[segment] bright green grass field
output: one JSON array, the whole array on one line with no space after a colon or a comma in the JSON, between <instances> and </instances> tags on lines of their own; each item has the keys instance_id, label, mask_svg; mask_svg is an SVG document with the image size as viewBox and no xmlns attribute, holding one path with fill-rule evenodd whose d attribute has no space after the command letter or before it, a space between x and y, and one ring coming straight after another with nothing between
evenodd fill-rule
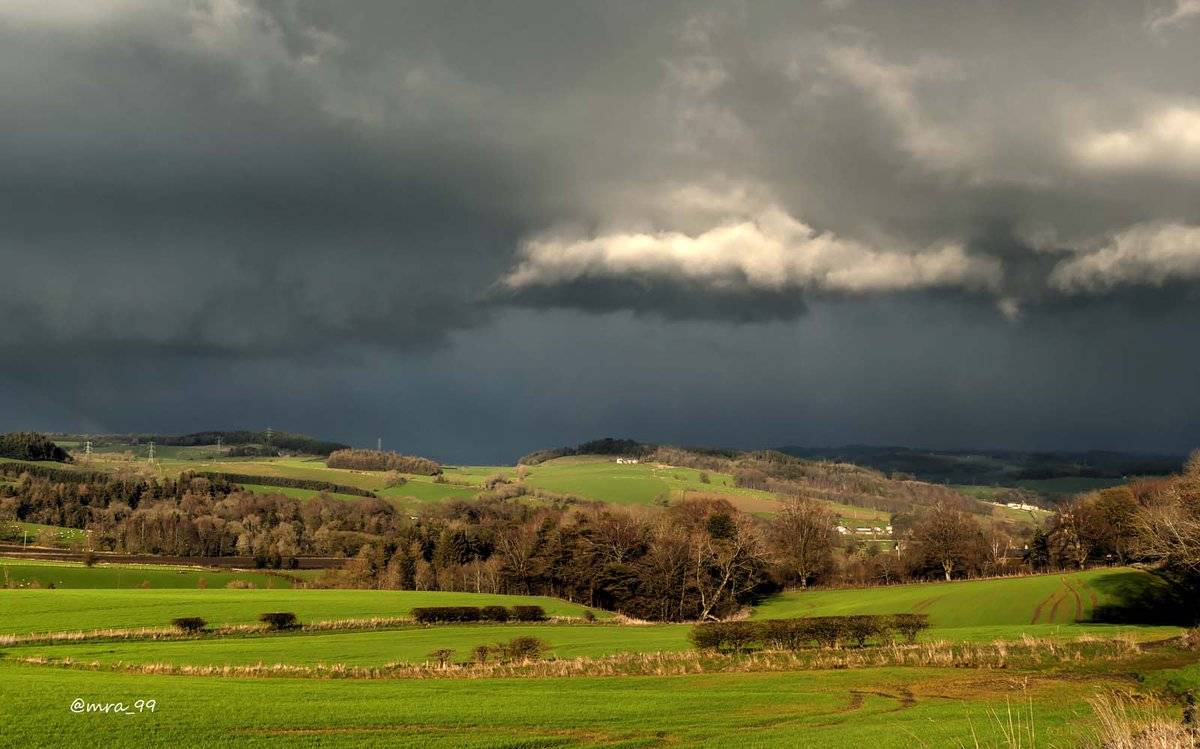
<instances>
[{"instance_id":1,"label":"bright green grass field","mask_svg":"<svg viewBox=\"0 0 1200 749\"><path fill-rule=\"evenodd\" d=\"M1044 624L1067 624L1089 620L1098 605L1118 603L1122 592L1159 584L1156 578L1146 572L1125 568L1112 568L1073 573L942 583L924 583L860 589L799 591L782 594L769 600L754 610L755 618L784 618L804 616L914 612L928 613L932 626L941 628Z\"/></svg>"},{"instance_id":2,"label":"bright green grass field","mask_svg":"<svg viewBox=\"0 0 1200 749\"><path fill-rule=\"evenodd\" d=\"M399 680L252 679L138 675L0 664L0 745L86 747L379 747L661 747L820 747L832 749L1004 746L995 716L1006 714L1007 706L1031 703L1040 746L1070 746L1079 737L1088 712L1083 700L1097 689L1096 682L1054 681L1017 673L994 674L952 669L892 668L792 673L732 673L671 677L650 677ZM129 715L71 713L70 704L77 699L93 703L156 701L155 709Z\"/></svg>"},{"instance_id":3,"label":"bright green grass field","mask_svg":"<svg viewBox=\"0 0 1200 749\"><path fill-rule=\"evenodd\" d=\"M167 626L175 617L200 616L213 625L256 622L259 613L291 610L303 622L380 617L403 617L414 607L449 605L540 605L552 616L581 616L586 608L550 597L407 591L282 589L132 590L24 590L0 590L0 634L118 628Z\"/></svg>"},{"instance_id":4,"label":"bright green grass field","mask_svg":"<svg viewBox=\"0 0 1200 749\"><path fill-rule=\"evenodd\" d=\"M547 624L496 624L413 626L377 631L348 631L174 641L131 641L5 647L5 655L21 657L39 655L54 658L70 658L87 662L166 663L181 665L242 665L283 663L296 665L341 664L357 666L382 666L390 662L424 663L433 650L451 648L457 661L470 661L474 647L510 640L518 636L535 636L550 644L549 655L560 658L595 657L624 653L683 651L692 648L687 636L690 625L629 626L594 624Z\"/></svg>"},{"instance_id":5,"label":"bright green grass field","mask_svg":"<svg viewBox=\"0 0 1200 749\"><path fill-rule=\"evenodd\" d=\"M292 580L283 575L274 575L261 572L214 570L191 567L175 567L160 565L98 564L88 568L81 563L57 562L0 558L0 581L25 586L34 579L43 587L78 589L140 588L145 583L151 589L200 589L200 580L205 580L210 588L220 588L235 580L248 581L260 588L292 588Z\"/></svg>"},{"instance_id":6,"label":"bright green grass field","mask_svg":"<svg viewBox=\"0 0 1200 749\"><path fill-rule=\"evenodd\" d=\"M87 532L81 529L26 522L2 522L0 526L0 540L23 543L27 542L33 544L37 542L39 532L46 530L53 531L57 537L57 545L64 546L75 540L81 541L87 537Z\"/></svg>"},{"instance_id":7,"label":"bright green grass field","mask_svg":"<svg viewBox=\"0 0 1200 749\"><path fill-rule=\"evenodd\" d=\"M412 500L418 503L438 502L447 499L469 499L481 491L483 487L471 487L448 483L436 483L422 476L422 479L412 478L405 484L377 491L377 495L396 501Z\"/></svg>"},{"instance_id":8,"label":"bright green grass field","mask_svg":"<svg viewBox=\"0 0 1200 749\"><path fill-rule=\"evenodd\" d=\"M532 467L527 474L526 484L558 493L576 494L617 504L649 504L670 498L673 492L690 491L742 493L748 491L734 488L732 476L710 472L710 484L700 482L701 471L689 468L669 467L661 468L649 463L629 464L617 464L614 458L603 456L584 456L557 459Z\"/></svg>"}]
</instances>

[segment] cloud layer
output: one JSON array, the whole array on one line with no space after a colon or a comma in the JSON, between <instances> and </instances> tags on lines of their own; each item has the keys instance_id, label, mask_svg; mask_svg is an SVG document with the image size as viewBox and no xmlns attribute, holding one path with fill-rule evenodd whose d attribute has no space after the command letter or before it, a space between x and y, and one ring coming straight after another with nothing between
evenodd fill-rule
<instances>
[{"instance_id":1,"label":"cloud layer","mask_svg":"<svg viewBox=\"0 0 1200 749\"><path fill-rule=\"evenodd\" d=\"M506 287L517 292L530 287L575 283L584 280L627 280L631 282L678 282L696 287L715 290L809 291L854 294L881 293L937 288L992 289L1000 283L1000 266L994 259L968 257L961 245L952 244L910 252L879 250L826 233L818 233L775 206L750 219L719 225L694 236L676 232L605 235L585 240L533 239L524 244L518 266L502 279Z\"/></svg>"},{"instance_id":2,"label":"cloud layer","mask_svg":"<svg viewBox=\"0 0 1200 749\"><path fill-rule=\"evenodd\" d=\"M520 0L504 5L363 0L357 3L109 0L49 3L0 3L0 83L6 95L0 145L0 416L21 427L36 412L53 413L61 425L205 428L250 418L344 437L365 421L373 433L470 434L476 446L595 436L566 434L572 400L596 399L586 430L643 423L620 413L654 413L679 441L772 423L779 441L801 442L819 420L823 437L868 441L896 426L883 416L903 409L910 425L949 400L972 428L1004 409L1012 418L989 444L1021 442L1020 426L1046 417L1072 424L1053 439L1085 441L1087 434L1167 434L1166 414L1200 407L1195 395L1169 405L1155 395L1180 387L1158 373L1200 374L1185 353L1166 354L1168 342L1200 334L1192 309L1200 289L1200 69L1194 64L1200 29L1196 0L1032 5L664 2L622 4ZM1154 365L1076 387L1054 375L1069 369L1077 382L1104 363L1088 354L1129 346L1143 340ZM724 369L703 381L712 352L768 366ZM641 348L597 334L607 325L654 342ZM755 395L723 401L715 380ZM960 435L948 413L927 434ZM728 404L711 420L694 402ZM1145 420L1110 404L1144 404ZM599 367L619 388L593 380Z\"/></svg>"}]
</instances>

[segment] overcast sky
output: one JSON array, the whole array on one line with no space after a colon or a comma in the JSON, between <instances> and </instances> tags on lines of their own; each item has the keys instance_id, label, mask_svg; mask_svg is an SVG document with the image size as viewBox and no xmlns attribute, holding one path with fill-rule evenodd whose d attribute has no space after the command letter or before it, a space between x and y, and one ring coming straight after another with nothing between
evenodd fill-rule
<instances>
[{"instance_id":1,"label":"overcast sky","mask_svg":"<svg viewBox=\"0 0 1200 749\"><path fill-rule=\"evenodd\" d=\"M856 443L937 446L1185 451L1200 445L1200 0L1128 2L563 2L294 2L118 0L6 0L0 17L0 430L160 431L272 427L459 461L507 461L533 449L611 435L674 443L749 447Z\"/></svg>"}]
</instances>

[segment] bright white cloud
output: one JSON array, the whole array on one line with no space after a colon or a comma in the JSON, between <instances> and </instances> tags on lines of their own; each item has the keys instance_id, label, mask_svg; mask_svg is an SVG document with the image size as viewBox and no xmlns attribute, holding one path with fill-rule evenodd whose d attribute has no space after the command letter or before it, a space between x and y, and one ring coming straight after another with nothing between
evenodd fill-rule
<instances>
[{"instance_id":1,"label":"bright white cloud","mask_svg":"<svg viewBox=\"0 0 1200 749\"><path fill-rule=\"evenodd\" d=\"M1176 0L1173 8L1169 10L1161 9L1154 12L1148 17L1146 24L1151 31L1160 32L1170 28L1182 26L1200 15L1200 0Z\"/></svg>"},{"instance_id":2,"label":"bright white cloud","mask_svg":"<svg viewBox=\"0 0 1200 749\"><path fill-rule=\"evenodd\" d=\"M518 265L501 282L512 290L590 280L660 281L698 284L712 290L811 290L859 294L946 287L978 290L995 289L1001 281L1001 265L995 258L970 256L960 244L948 244L912 252L881 250L825 232L821 234L774 205L745 220L726 222L693 236L677 232L608 234L588 239L538 238L524 243Z\"/></svg>"},{"instance_id":3,"label":"bright white cloud","mask_svg":"<svg viewBox=\"0 0 1200 749\"><path fill-rule=\"evenodd\" d=\"M1093 168L1119 170L1155 169L1176 170L1200 170L1200 106L1173 106L1161 109L1149 115L1136 128L1092 133L1079 140L1074 147L1075 156L1083 165Z\"/></svg>"},{"instance_id":4,"label":"bright white cloud","mask_svg":"<svg viewBox=\"0 0 1200 749\"><path fill-rule=\"evenodd\" d=\"M1103 292L1122 285L1160 285L1173 280L1200 280L1200 226L1173 223L1138 224L1115 234L1095 249L1082 251L1056 266L1049 278L1051 286L1070 293Z\"/></svg>"}]
</instances>

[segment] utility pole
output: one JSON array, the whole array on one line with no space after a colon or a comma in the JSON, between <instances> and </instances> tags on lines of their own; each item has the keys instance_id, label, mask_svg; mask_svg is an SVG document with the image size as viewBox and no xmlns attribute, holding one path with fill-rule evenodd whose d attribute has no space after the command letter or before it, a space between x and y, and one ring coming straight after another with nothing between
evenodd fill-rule
<instances>
[{"instance_id":1,"label":"utility pole","mask_svg":"<svg viewBox=\"0 0 1200 749\"><path fill-rule=\"evenodd\" d=\"M273 435L273 429L268 426L265 432L266 438L266 443L269 445L271 442Z\"/></svg>"},{"instance_id":2,"label":"utility pole","mask_svg":"<svg viewBox=\"0 0 1200 749\"><path fill-rule=\"evenodd\" d=\"M378 438L377 439L377 450L378 452L382 452L382 438L380 437Z\"/></svg>"},{"instance_id":3,"label":"utility pole","mask_svg":"<svg viewBox=\"0 0 1200 749\"><path fill-rule=\"evenodd\" d=\"M93 444L91 440L87 440L85 443L85 454L89 459L92 454L93 450Z\"/></svg>"},{"instance_id":4,"label":"utility pole","mask_svg":"<svg viewBox=\"0 0 1200 749\"><path fill-rule=\"evenodd\" d=\"M152 440L148 444L148 458L149 462L154 462L155 458L155 444Z\"/></svg>"},{"instance_id":5,"label":"utility pole","mask_svg":"<svg viewBox=\"0 0 1200 749\"><path fill-rule=\"evenodd\" d=\"M222 437L218 436L217 439L217 451L219 452L222 446Z\"/></svg>"}]
</instances>

